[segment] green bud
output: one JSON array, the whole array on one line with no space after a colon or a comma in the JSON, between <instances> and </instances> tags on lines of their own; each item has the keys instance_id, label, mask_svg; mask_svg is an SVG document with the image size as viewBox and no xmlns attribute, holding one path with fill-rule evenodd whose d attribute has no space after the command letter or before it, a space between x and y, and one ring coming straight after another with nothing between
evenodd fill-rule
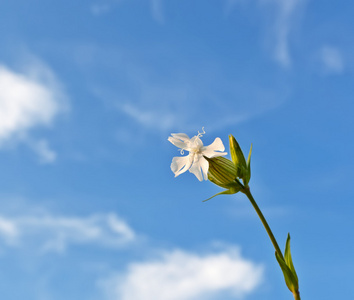
<instances>
[{"instance_id":1,"label":"green bud","mask_svg":"<svg viewBox=\"0 0 354 300\"><path fill-rule=\"evenodd\" d=\"M236 167L237 171L237 177L242 179L245 185L247 185L250 179L250 159L252 148L251 146L251 148L247 162L246 161L243 153L238 143L234 137L235 136L229 135L230 151L231 156L232 160Z\"/></svg>"},{"instance_id":2,"label":"green bud","mask_svg":"<svg viewBox=\"0 0 354 300\"><path fill-rule=\"evenodd\" d=\"M234 164L229 160L223 157L219 156L220 157L209 158L205 157L209 163L208 178L209 180L218 185L222 187L227 188L229 187L229 184L233 184L234 183L237 176L237 170Z\"/></svg>"},{"instance_id":3,"label":"green bud","mask_svg":"<svg viewBox=\"0 0 354 300\"><path fill-rule=\"evenodd\" d=\"M208 178L211 182L221 187L226 189L226 190L215 195L206 200L208 200L218 195L225 194L234 194L240 191L243 187L237 179L237 170L234 164L229 160L223 157L219 156L220 157L209 158L205 157L209 163Z\"/></svg>"}]
</instances>

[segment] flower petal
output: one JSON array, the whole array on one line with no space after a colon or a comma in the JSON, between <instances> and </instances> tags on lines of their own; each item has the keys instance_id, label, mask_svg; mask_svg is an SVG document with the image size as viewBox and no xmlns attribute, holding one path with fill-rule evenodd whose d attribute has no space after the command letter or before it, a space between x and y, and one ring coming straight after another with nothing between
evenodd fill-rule
<instances>
[{"instance_id":1,"label":"flower petal","mask_svg":"<svg viewBox=\"0 0 354 300\"><path fill-rule=\"evenodd\" d=\"M193 164L191 168L188 170L192 173L197 177L199 181L202 181L203 180L202 173L200 167L201 166L197 163L196 163L194 164Z\"/></svg>"},{"instance_id":2,"label":"flower petal","mask_svg":"<svg viewBox=\"0 0 354 300\"><path fill-rule=\"evenodd\" d=\"M172 136L168 138L168 142L169 140L172 144L181 149L186 149L188 145L188 142L190 141L185 142L179 139Z\"/></svg>"},{"instance_id":3,"label":"flower petal","mask_svg":"<svg viewBox=\"0 0 354 300\"><path fill-rule=\"evenodd\" d=\"M189 172L193 173L198 179L200 181L204 180L203 179L202 173L201 170L200 159L201 155L195 155L193 163L189 170Z\"/></svg>"},{"instance_id":4,"label":"flower petal","mask_svg":"<svg viewBox=\"0 0 354 300\"><path fill-rule=\"evenodd\" d=\"M209 163L202 155L199 160L199 163L201 167L203 174L204 180L208 180L208 175Z\"/></svg>"},{"instance_id":5,"label":"flower petal","mask_svg":"<svg viewBox=\"0 0 354 300\"><path fill-rule=\"evenodd\" d=\"M172 135L171 133L172 137L179 139L185 142L189 141L190 139L188 135L184 133L172 133Z\"/></svg>"},{"instance_id":6,"label":"flower petal","mask_svg":"<svg viewBox=\"0 0 354 300\"><path fill-rule=\"evenodd\" d=\"M219 156L223 156L227 154L226 152L221 152L225 150L225 148L220 138L216 138L213 143L208 146L203 147L202 152L203 155L209 158L211 158Z\"/></svg>"},{"instance_id":7,"label":"flower petal","mask_svg":"<svg viewBox=\"0 0 354 300\"><path fill-rule=\"evenodd\" d=\"M174 157L171 164L171 170L175 173L175 177L187 171L190 167L192 163L191 157L188 155L189 156L178 157Z\"/></svg>"}]
</instances>

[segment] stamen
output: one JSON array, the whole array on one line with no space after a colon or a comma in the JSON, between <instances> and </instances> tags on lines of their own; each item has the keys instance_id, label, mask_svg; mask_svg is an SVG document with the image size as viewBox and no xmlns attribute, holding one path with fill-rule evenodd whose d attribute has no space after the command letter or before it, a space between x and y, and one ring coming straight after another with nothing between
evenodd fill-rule
<instances>
[{"instance_id":1,"label":"stamen","mask_svg":"<svg viewBox=\"0 0 354 300\"><path fill-rule=\"evenodd\" d=\"M204 132L200 133L198 130L198 134L197 137L201 137L206 133L204 129L204 127L202 127L202 131Z\"/></svg>"}]
</instances>

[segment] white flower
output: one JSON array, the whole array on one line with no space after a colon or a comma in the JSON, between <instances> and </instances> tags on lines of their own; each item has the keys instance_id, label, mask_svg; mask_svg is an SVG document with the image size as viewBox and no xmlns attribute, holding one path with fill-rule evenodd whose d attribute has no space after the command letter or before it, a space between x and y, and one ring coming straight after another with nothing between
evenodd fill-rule
<instances>
[{"instance_id":1,"label":"white flower","mask_svg":"<svg viewBox=\"0 0 354 300\"><path fill-rule=\"evenodd\" d=\"M208 171L209 165L208 161L203 156L210 158L226 155L225 148L220 138L216 138L212 144L208 146L203 146L203 143L200 138L205 132L203 128L203 133L198 133L198 135L193 137L190 139L187 134L181 133L172 133L168 140L174 145L179 148L182 155L184 154L184 150L189 151L189 154L186 156L178 157L174 157L171 164L171 170L175 173L175 177L187 171L188 170L192 173L197 177L200 182L204 179L207 180L208 176Z\"/></svg>"}]
</instances>

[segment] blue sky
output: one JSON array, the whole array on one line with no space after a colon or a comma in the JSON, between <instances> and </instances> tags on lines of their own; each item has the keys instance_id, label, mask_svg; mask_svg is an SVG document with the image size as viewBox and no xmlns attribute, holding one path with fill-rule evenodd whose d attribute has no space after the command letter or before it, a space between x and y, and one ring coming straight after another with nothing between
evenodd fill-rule
<instances>
[{"instance_id":1,"label":"blue sky","mask_svg":"<svg viewBox=\"0 0 354 300\"><path fill-rule=\"evenodd\" d=\"M292 251L303 299L351 299L354 295L352 289L353 249L353 149L353 79L354 53L352 12L354 5L347 1L275 0L170 1L166 0L34 1L15 0L2 3L0 11L0 261L0 288L3 299L54 300L112 300L291 299L274 256L274 249L245 195L221 196L205 203L201 201L222 190L209 182L200 182L188 172L175 178L170 168L172 158L181 154L167 139L170 133L183 132L192 137L205 127L204 144L208 146L217 136L222 139L228 151L228 135L233 133L246 153L253 143L251 190L283 249L288 231L292 237Z\"/></svg>"}]
</instances>

